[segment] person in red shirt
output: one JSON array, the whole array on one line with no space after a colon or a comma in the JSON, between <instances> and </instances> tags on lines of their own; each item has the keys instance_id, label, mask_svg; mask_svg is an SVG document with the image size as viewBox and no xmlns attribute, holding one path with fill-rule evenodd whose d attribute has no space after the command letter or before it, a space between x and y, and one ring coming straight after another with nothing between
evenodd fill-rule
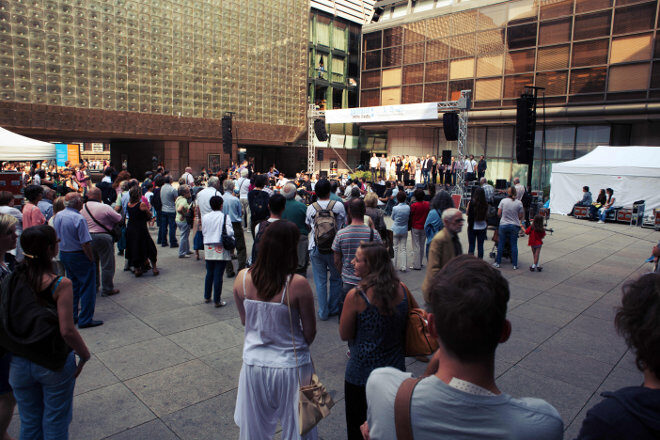
<instances>
[{"instance_id":1,"label":"person in red shirt","mask_svg":"<svg viewBox=\"0 0 660 440\"><path fill-rule=\"evenodd\" d=\"M423 266L422 262L424 256L426 237L424 227L430 208L429 202L424 200L425 192L419 188L414 191L415 202L411 204L410 222L412 233L413 259L413 265L409 269L420 270Z\"/></svg>"},{"instance_id":2,"label":"person in red shirt","mask_svg":"<svg viewBox=\"0 0 660 440\"><path fill-rule=\"evenodd\" d=\"M543 239L546 235L544 227L544 216L540 215L536 215L533 220L533 223L524 232L529 235L528 244L532 249L534 261L530 267L530 271L542 271L542 268L539 264L540 253L543 242Z\"/></svg>"}]
</instances>

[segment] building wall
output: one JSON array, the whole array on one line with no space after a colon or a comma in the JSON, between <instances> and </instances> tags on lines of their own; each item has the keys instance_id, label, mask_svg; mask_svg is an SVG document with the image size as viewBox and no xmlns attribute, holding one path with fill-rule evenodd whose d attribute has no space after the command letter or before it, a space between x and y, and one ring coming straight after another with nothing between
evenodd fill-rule
<instances>
[{"instance_id":1,"label":"building wall","mask_svg":"<svg viewBox=\"0 0 660 440\"><path fill-rule=\"evenodd\" d=\"M244 142L284 144L295 140L305 126L308 27L307 18L309 3L303 0L197 0L131 0L123 2L108 0L73 1L54 0L45 2L3 2L0 17L0 125L26 133L59 136L67 135L88 137L217 140L219 120L226 111L233 112Z\"/></svg>"},{"instance_id":2,"label":"building wall","mask_svg":"<svg viewBox=\"0 0 660 440\"><path fill-rule=\"evenodd\" d=\"M437 140L438 130L433 128L395 128L388 130L387 147L388 156L394 156L407 155L419 157L424 156L427 154L434 155L437 153L436 148L438 143Z\"/></svg>"}]
</instances>

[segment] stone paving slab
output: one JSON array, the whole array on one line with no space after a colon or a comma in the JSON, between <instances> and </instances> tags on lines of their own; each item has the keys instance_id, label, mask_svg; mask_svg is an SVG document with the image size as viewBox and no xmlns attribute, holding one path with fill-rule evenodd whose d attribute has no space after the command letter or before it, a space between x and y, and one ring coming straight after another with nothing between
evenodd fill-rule
<instances>
[{"instance_id":1,"label":"stone paving slab","mask_svg":"<svg viewBox=\"0 0 660 440\"><path fill-rule=\"evenodd\" d=\"M71 440L111 440L230 439L239 436L233 417L240 368L244 329L237 314L232 294L234 279L224 279L222 297L229 305L219 309L203 302L205 262L178 258L176 249L158 247L161 274L155 278L148 272L139 279L121 270L125 260L118 256L115 283L122 293L112 297L98 297L95 318L106 321L102 327L80 330L93 355L76 384ZM600 392L641 383L641 374L634 364L634 357L614 330L613 319L623 283L651 269L644 262L660 235L652 230L617 224L600 225L563 216L551 216L550 225L555 233L546 237L540 258L545 271L532 273L527 268L533 259L524 239L519 240L519 270L513 271L509 260L504 260L501 270L510 283L509 319L512 323L512 338L497 350L495 368L499 387L510 395L541 397L557 407L564 420L567 440L574 438L588 409L601 400ZM318 426L321 440L346 439L343 392L347 345L339 339L337 319L317 322L317 337L311 349L319 375L337 401L331 415ZM398 274L420 302L424 270ZM420 375L427 365L407 357L406 369ZM20 423L16 414L9 429L11 435L17 436ZM489 261L492 240L485 243L485 259ZM466 231L460 237L467 250ZM314 290L311 269L307 275ZM250 248L252 240L249 233L245 235Z\"/></svg>"}]
</instances>

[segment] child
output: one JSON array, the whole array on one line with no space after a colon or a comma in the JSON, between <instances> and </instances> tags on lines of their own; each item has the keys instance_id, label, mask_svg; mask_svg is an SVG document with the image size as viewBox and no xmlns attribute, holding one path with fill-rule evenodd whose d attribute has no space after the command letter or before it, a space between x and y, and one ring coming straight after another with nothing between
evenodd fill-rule
<instances>
[{"instance_id":1,"label":"child","mask_svg":"<svg viewBox=\"0 0 660 440\"><path fill-rule=\"evenodd\" d=\"M203 238L201 224L201 219L199 207L195 203L194 210L194 219L192 227L192 232L194 233L193 244L193 248L195 252L196 260L200 260L200 253L199 251L204 249Z\"/></svg>"},{"instance_id":2,"label":"child","mask_svg":"<svg viewBox=\"0 0 660 440\"><path fill-rule=\"evenodd\" d=\"M540 251L543 243L543 239L545 236L544 221L544 217L539 214L534 217L532 225L527 228L525 232L529 237L528 244L532 249L534 261L530 267L530 271L534 272L534 269L541 273L542 268L539 264Z\"/></svg>"}]
</instances>

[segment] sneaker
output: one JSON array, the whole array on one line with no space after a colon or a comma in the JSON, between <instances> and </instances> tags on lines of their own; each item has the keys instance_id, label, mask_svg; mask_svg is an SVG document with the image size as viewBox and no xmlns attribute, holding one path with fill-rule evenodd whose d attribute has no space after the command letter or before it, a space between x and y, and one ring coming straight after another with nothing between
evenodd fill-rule
<instances>
[{"instance_id":1,"label":"sneaker","mask_svg":"<svg viewBox=\"0 0 660 440\"><path fill-rule=\"evenodd\" d=\"M601 220L600 220L596 223L599 224L604 224L605 222Z\"/></svg>"},{"instance_id":2,"label":"sneaker","mask_svg":"<svg viewBox=\"0 0 660 440\"><path fill-rule=\"evenodd\" d=\"M537 266L536 270L539 272L540 272L544 269L540 266Z\"/></svg>"},{"instance_id":3,"label":"sneaker","mask_svg":"<svg viewBox=\"0 0 660 440\"><path fill-rule=\"evenodd\" d=\"M190 255L188 254L182 254L184 255L179 255L179 258L182 259L186 258L190 258Z\"/></svg>"},{"instance_id":4,"label":"sneaker","mask_svg":"<svg viewBox=\"0 0 660 440\"><path fill-rule=\"evenodd\" d=\"M496 268L500 268L500 264L498 263L493 263L492 266Z\"/></svg>"},{"instance_id":5,"label":"sneaker","mask_svg":"<svg viewBox=\"0 0 660 440\"><path fill-rule=\"evenodd\" d=\"M518 266L513 266L513 270L518 270Z\"/></svg>"},{"instance_id":6,"label":"sneaker","mask_svg":"<svg viewBox=\"0 0 660 440\"><path fill-rule=\"evenodd\" d=\"M529 269L532 273L533 272L535 271L535 267L534 266L530 266Z\"/></svg>"}]
</instances>

